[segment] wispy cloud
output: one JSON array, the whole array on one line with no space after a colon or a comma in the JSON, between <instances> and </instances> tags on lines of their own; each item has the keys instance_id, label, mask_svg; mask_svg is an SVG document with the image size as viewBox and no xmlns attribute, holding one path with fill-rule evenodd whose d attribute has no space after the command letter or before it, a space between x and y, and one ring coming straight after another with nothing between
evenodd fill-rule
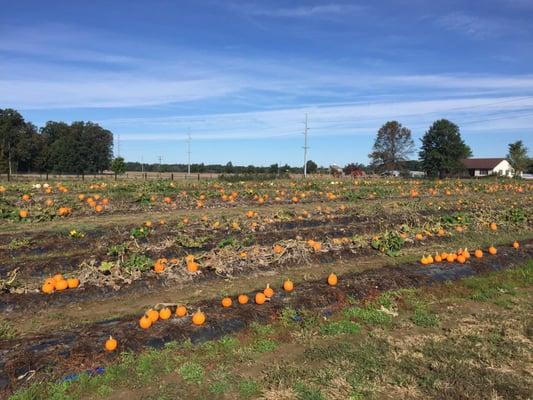
<instances>
[{"instance_id":1,"label":"wispy cloud","mask_svg":"<svg viewBox=\"0 0 533 400\"><path fill-rule=\"evenodd\" d=\"M476 39L484 39L499 36L503 27L501 23L497 20L492 18L490 19L467 14L463 12L453 12L439 17L436 21L437 25L444 29L469 36Z\"/></svg>"},{"instance_id":2,"label":"wispy cloud","mask_svg":"<svg viewBox=\"0 0 533 400\"><path fill-rule=\"evenodd\" d=\"M349 15L362 12L367 7L349 4L337 4L333 4L304 6L290 7L260 6L256 4L249 4L233 5L234 8L245 14L255 16L277 17L284 18L306 18L310 17L321 18L325 18L335 16Z\"/></svg>"}]
</instances>

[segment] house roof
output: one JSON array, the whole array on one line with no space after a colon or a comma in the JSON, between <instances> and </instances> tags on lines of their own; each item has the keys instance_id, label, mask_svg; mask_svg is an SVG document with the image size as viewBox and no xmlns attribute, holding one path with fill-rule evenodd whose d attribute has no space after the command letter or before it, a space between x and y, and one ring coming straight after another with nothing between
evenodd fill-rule
<instances>
[{"instance_id":1,"label":"house roof","mask_svg":"<svg viewBox=\"0 0 533 400\"><path fill-rule=\"evenodd\" d=\"M494 168L501 162L505 160L505 158L470 158L462 160L464 166L468 169L488 169L490 170Z\"/></svg>"}]
</instances>

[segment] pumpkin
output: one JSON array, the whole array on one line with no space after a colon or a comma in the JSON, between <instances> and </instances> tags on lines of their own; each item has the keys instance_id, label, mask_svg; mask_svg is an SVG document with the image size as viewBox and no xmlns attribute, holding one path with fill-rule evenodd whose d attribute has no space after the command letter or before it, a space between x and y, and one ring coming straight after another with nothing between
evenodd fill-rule
<instances>
[{"instance_id":1,"label":"pumpkin","mask_svg":"<svg viewBox=\"0 0 533 400\"><path fill-rule=\"evenodd\" d=\"M147 329L151 327L152 325L152 320L146 315L142 316L139 321L139 326L143 329Z\"/></svg>"},{"instance_id":2,"label":"pumpkin","mask_svg":"<svg viewBox=\"0 0 533 400\"><path fill-rule=\"evenodd\" d=\"M67 280L67 284L69 289L73 289L78 287L80 283L79 279L75 278L68 278Z\"/></svg>"},{"instance_id":3,"label":"pumpkin","mask_svg":"<svg viewBox=\"0 0 533 400\"><path fill-rule=\"evenodd\" d=\"M513 248L515 249L519 249L520 245L518 241L514 241L512 245Z\"/></svg>"},{"instance_id":4,"label":"pumpkin","mask_svg":"<svg viewBox=\"0 0 533 400\"><path fill-rule=\"evenodd\" d=\"M55 281L53 282L56 282L59 280L63 280L64 279L62 274L59 273L55 275L51 278Z\"/></svg>"},{"instance_id":5,"label":"pumpkin","mask_svg":"<svg viewBox=\"0 0 533 400\"><path fill-rule=\"evenodd\" d=\"M153 268L155 273L161 273L165 270L166 266L166 259L158 259L154 264Z\"/></svg>"},{"instance_id":6,"label":"pumpkin","mask_svg":"<svg viewBox=\"0 0 533 400\"><path fill-rule=\"evenodd\" d=\"M30 196L28 194L24 194L22 197L22 200L27 202L28 201L30 200Z\"/></svg>"},{"instance_id":7,"label":"pumpkin","mask_svg":"<svg viewBox=\"0 0 533 400\"><path fill-rule=\"evenodd\" d=\"M495 224L494 222L490 224L490 228L492 231L496 231L497 229L497 227L496 222Z\"/></svg>"},{"instance_id":8,"label":"pumpkin","mask_svg":"<svg viewBox=\"0 0 533 400\"><path fill-rule=\"evenodd\" d=\"M442 258L441 255L437 254L436 254L434 258L434 260L437 264L438 263L442 262Z\"/></svg>"},{"instance_id":9,"label":"pumpkin","mask_svg":"<svg viewBox=\"0 0 533 400\"><path fill-rule=\"evenodd\" d=\"M428 264L432 264L434 261L433 257L430 255L427 257Z\"/></svg>"},{"instance_id":10,"label":"pumpkin","mask_svg":"<svg viewBox=\"0 0 533 400\"><path fill-rule=\"evenodd\" d=\"M190 261L192 262L187 262L187 270L192 273L198 271L199 265L199 264L194 261Z\"/></svg>"},{"instance_id":11,"label":"pumpkin","mask_svg":"<svg viewBox=\"0 0 533 400\"><path fill-rule=\"evenodd\" d=\"M488 249L489 254L494 255L496 255L497 254L497 250L494 246L490 246Z\"/></svg>"},{"instance_id":12,"label":"pumpkin","mask_svg":"<svg viewBox=\"0 0 533 400\"><path fill-rule=\"evenodd\" d=\"M255 296L255 303L259 305L261 305L265 303L266 299L266 297L263 292L257 292Z\"/></svg>"},{"instance_id":13,"label":"pumpkin","mask_svg":"<svg viewBox=\"0 0 533 400\"><path fill-rule=\"evenodd\" d=\"M269 298L273 297L274 293L273 289L267 283L267 285L263 292L267 298Z\"/></svg>"},{"instance_id":14,"label":"pumpkin","mask_svg":"<svg viewBox=\"0 0 533 400\"><path fill-rule=\"evenodd\" d=\"M462 264L464 264L466 261L465 255L461 254L457 256L457 262L458 262Z\"/></svg>"},{"instance_id":15,"label":"pumpkin","mask_svg":"<svg viewBox=\"0 0 533 400\"><path fill-rule=\"evenodd\" d=\"M106 351L111 352L115 350L117 348L118 344L117 340L115 339L111 336L109 336L109 337L106 341L104 347Z\"/></svg>"},{"instance_id":16,"label":"pumpkin","mask_svg":"<svg viewBox=\"0 0 533 400\"><path fill-rule=\"evenodd\" d=\"M415 235L415 239L421 241L419 240L423 240L423 235L420 233L418 233Z\"/></svg>"},{"instance_id":17,"label":"pumpkin","mask_svg":"<svg viewBox=\"0 0 533 400\"><path fill-rule=\"evenodd\" d=\"M199 309L195 312L192 317L192 323L197 326L203 325L205 323L206 319L206 317L204 313Z\"/></svg>"},{"instance_id":18,"label":"pumpkin","mask_svg":"<svg viewBox=\"0 0 533 400\"><path fill-rule=\"evenodd\" d=\"M50 282L46 282L42 285L42 289L43 293L50 294L55 290L55 285Z\"/></svg>"},{"instance_id":19,"label":"pumpkin","mask_svg":"<svg viewBox=\"0 0 533 400\"><path fill-rule=\"evenodd\" d=\"M428 260L426 256L424 256L420 259L420 263L423 265L427 265L428 264Z\"/></svg>"},{"instance_id":20,"label":"pumpkin","mask_svg":"<svg viewBox=\"0 0 533 400\"><path fill-rule=\"evenodd\" d=\"M239 304L243 305L248 303L249 299L248 295L242 294L238 296L238 300Z\"/></svg>"},{"instance_id":21,"label":"pumpkin","mask_svg":"<svg viewBox=\"0 0 533 400\"><path fill-rule=\"evenodd\" d=\"M476 249L474 253L474 256L477 258L482 258L483 256L483 251L480 249Z\"/></svg>"},{"instance_id":22,"label":"pumpkin","mask_svg":"<svg viewBox=\"0 0 533 400\"><path fill-rule=\"evenodd\" d=\"M222 307L223 306L225 308L231 307L232 303L232 299L230 297L226 297L221 300Z\"/></svg>"},{"instance_id":23,"label":"pumpkin","mask_svg":"<svg viewBox=\"0 0 533 400\"><path fill-rule=\"evenodd\" d=\"M281 245L277 244L273 247L273 249L275 254L279 254L283 252L283 247Z\"/></svg>"},{"instance_id":24,"label":"pumpkin","mask_svg":"<svg viewBox=\"0 0 533 400\"><path fill-rule=\"evenodd\" d=\"M292 281L289 279L288 279L283 283L283 287L285 291L289 292L293 290L294 289L294 285Z\"/></svg>"},{"instance_id":25,"label":"pumpkin","mask_svg":"<svg viewBox=\"0 0 533 400\"><path fill-rule=\"evenodd\" d=\"M103 206L101 205L96 205L95 210L95 212L100 213L104 210Z\"/></svg>"},{"instance_id":26,"label":"pumpkin","mask_svg":"<svg viewBox=\"0 0 533 400\"><path fill-rule=\"evenodd\" d=\"M24 209L23 209L19 211L19 217L25 219L23 218L27 218L29 215L29 211Z\"/></svg>"},{"instance_id":27,"label":"pumpkin","mask_svg":"<svg viewBox=\"0 0 533 400\"><path fill-rule=\"evenodd\" d=\"M454 262L456 258L456 255L452 253L450 253L449 255L448 253L447 259L446 257L447 262Z\"/></svg>"},{"instance_id":28,"label":"pumpkin","mask_svg":"<svg viewBox=\"0 0 533 400\"><path fill-rule=\"evenodd\" d=\"M176 315L179 317L185 317L183 316L187 315L187 310L185 306L181 305L176 308Z\"/></svg>"},{"instance_id":29,"label":"pumpkin","mask_svg":"<svg viewBox=\"0 0 533 400\"><path fill-rule=\"evenodd\" d=\"M171 308L165 307L160 310L159 311L159 319L164 320L165 320L169 319L172 314L172 310L171 312L170 309Z\"/></svg>"},{"instance_id":30,"label":"pumpkin","mask_svg":"<svg viewBox=\"0 0 533 400\"><path fill-rule=\"evenodd\" d=\"M334 286L337 285L338 281L338 279L336 275L332 273L328 276L327 281L330 286Z\"/></svg>"},{"instance_id":31,"label":"pumpkin","mask_svg":"<svg viewBox=\"0 0 533 400\"><path fill-rule=\"evenodd\" d=\"M55 284L55 290L60 291L62 291L68 288L68 284L66 280L64 279L60 279L62 280L57 280Z\"/></svg>"},{"instance_id":32,"label":"pumpkin","mask_svg":"<svg viewBox=\"0 0 533 400\"><path fill-rule=\"evenodd\" d=\"M147 311L146 314L154 324L159 318L159 312L155 310L151 309Z\"/></svg>"}]
</instances>

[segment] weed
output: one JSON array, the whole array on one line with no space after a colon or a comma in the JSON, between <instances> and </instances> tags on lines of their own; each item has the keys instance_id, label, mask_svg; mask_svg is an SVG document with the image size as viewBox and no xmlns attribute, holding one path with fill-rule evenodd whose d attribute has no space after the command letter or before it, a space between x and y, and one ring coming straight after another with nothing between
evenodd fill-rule
<instances>
[{"instance_id":1,"label":"weed","mask_svg":"<svg viewBox=\"0 0 533 400\"><path fill-rule=\"evenodd\" d=\"M392 231L390 232L388 231L379 237L372 240L371 245L374 249L376 249L385 254L392 257L397 257L400 253L400 251L403 247L405 241L398 232Z\"/></svg>"},{"instance_id":2,"label":"weed","mask_svg":"<svg viewBox=\"0 0 533 400\"><path fill-rule=\"evenodd\" d=\"M260 353L265 353L274 351L278 346L277 342L271 339L268 339L262 338L255 341L252 346L253 351Z\"/></svg>"},{"instance_id":3,"label":"weed","mask_svg":"<svg viewBox=\"0 0 533 400\"><path fill-rule=\"evenodd\" d=\"M182 377L187 383L193 384L199 384L203 382L204 376L204 370L201 365L193 362L187 362L180 367L179 371Z\"/></svg>"},{"instance_id":4,"label":"weed","mask_svg":"<svg viewBox=\"0 0 533 400\"><path fill-rule=\"evenodd\" d=\"M410 319L415 325L426 328L438 326L439 322L438 316L434 313L427 309L422 307L417 307L414 312Z\"/></svg>"},{"instance_id":5,"label":"weed","mask_svg":"<svg viewBox=\"0 0 533 400\"><path fill-rule=\"evenodd\" d=\"M249 398L253 396L258 394L260 390L260 387L257 381L253 379L245 379L240 382L239 383L238 387L239 393L241 396L245 398Z\"/></svg>"},{"instance_id":6,"label":"weed","mask_svg":"<svg viewBox=\"0 0 533 400\"><path fill-rule=\"evenodd\" d=\"M356 318L368 324L379 325L389 325L392 321L392 316L385 313L377 309L373 308L366 308L352 307L345 310L344 314L346 318Z\"/></svg>"},{"instance_id":7,"label":"weed","mask_svg":"<svg viewBox=\"0 0 533 400\"><path fill-rule=\"evenodd\" d=\"M322 325L320 330L321 334L326 335L354 334L359 333L361 329L360 325L352 321L342 320L344 321L333 321L326 323Z\"/></svg>"}]
</instances>

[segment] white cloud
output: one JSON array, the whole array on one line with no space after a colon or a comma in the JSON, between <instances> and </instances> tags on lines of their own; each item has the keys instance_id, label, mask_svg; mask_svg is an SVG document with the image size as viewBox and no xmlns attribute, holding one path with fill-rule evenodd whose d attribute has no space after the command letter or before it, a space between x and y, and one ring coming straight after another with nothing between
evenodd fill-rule
<instances>
[{"instance_id":1,"label":"white cloud","mask_svg":"<svg viewBox=\"0 0 533 400\"><path fill-rule=\"evenodd\" d=\"M346 4L337 4L318 5L289 7L260 7L256 5L245 5L233 6L242 12L248 15L257 16L292 18L323 17L339 16L358 13L364 10L365 8L361 6Z\"/></svg>"}]
</instances>

